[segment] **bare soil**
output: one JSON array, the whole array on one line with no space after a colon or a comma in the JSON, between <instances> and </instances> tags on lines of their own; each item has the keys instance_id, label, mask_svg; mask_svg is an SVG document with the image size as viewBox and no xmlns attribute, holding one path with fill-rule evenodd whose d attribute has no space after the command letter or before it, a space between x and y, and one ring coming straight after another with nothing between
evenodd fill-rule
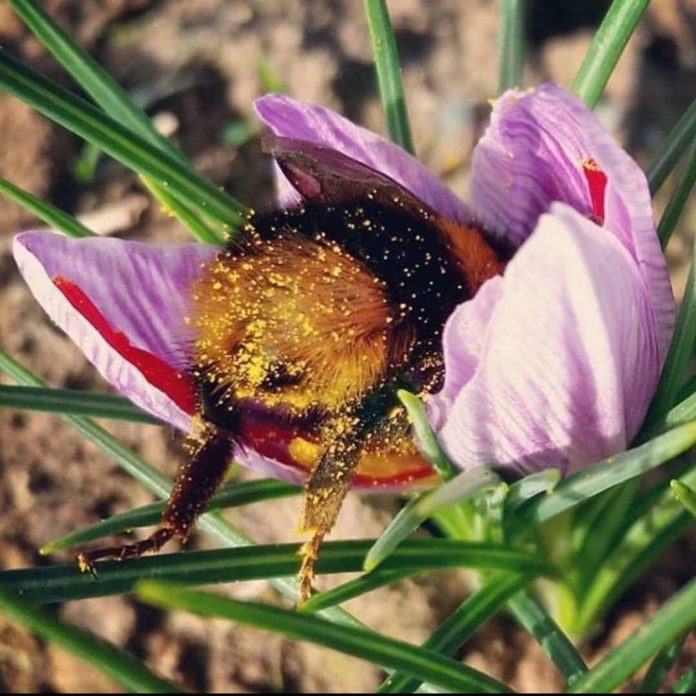
<instances>
[{"instance_id":1,"label":"bare soil","mask_svg":"<svg viewBox=\"0 0 696 696\"><path fill-rule=\"evenodd\" d=\"M258 65L264 60L287 94L331 107L377 131L384 132L362 3L346 0L275 2L271 0L106 0L84 3L74 0L50 0L44 5L161 122L207 176L255 208L273 205L270 169L255 136L230 145L229 132L250 122L252 100L264 91ZM62 616L129 650L157 671L194 689L218 692L373 691L382 676L375 667L337 653L218 621L205 621L186 614L166 614L141 605L128 596L78 602L56 608ZM396 0L390 3L403 63L411 119L419 156L465 197L471 148L485 125L497 79L498 3L488 0ZM46 560L36 552L44 542L99 519L152 500L104 454L55 416L0 409L0 568L19 568L70 559L67 554ZM187 234L144 196L135 176L102 157L92 180L78 184L71 169L83 145L15 100L0 94L0 174L69 211L87 216L101 233L160 242L185 241ZM600 113L642 163L648 162L662 138L696 94L696 1L655 0L610 83ZM22 210L4 200L0 204L0 346L55 386L97 390L107 389L72 343L51 325L20 280L8 251L13 233L36 223ZM119 686L58 648L46 644L0 617L0 690L6 692L110 692ZM347 606L369 625L405 640L421 642L468 593L464 574L449 572L403 582ZM530 51L526 84L549 79L568 85L588 46L592 30L608 3L530 2ZM492 621L461 652L466 662L504 680L521 691L553 691L562 683L536 644L504 617ZM683 540L634 587L583 650L591 663L638 626L693 573L694 540ZM228 518L260 542L293 541L299 501L291 499L228 512ZM110 422L108 429L171 476L182 459L181 438L161 428ZM395 499L350 497L333 538L369 537L379 534L398 507ZM4 4L0 4L0 44L65 83L70 84ZM693 201L668 252L677 290L681 289L696 217ZM244 583L226 590L238 596L280 602L265 583ZM188 546L205 547L210 542L197 535ZM696 639L691 636L687 653L696 656Z\"/></svg>"}]
</instances>

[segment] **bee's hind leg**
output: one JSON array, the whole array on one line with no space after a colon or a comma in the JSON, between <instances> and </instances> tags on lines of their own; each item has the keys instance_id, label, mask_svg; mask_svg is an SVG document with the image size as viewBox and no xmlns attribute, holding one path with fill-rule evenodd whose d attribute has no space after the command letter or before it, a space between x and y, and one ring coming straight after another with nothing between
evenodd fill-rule
<instances>
[{"instance_id":1,"label":"bee's hind leg","mask_svg":"<svg viewBox=\"0 0 696 696\"><path fill-rule=\"evenodd\" d=\"M229 434L209 425L204 425L189 441L189 457L180 470L157 529L147 538L132 544L102 548L81 553L77 559L80 570L96 576L95 562L102 560L123 560L137 558L146 553L159 551L169 540L175 537L186 540L190 533L196 519L203 510L222 481L227 470L235 445Z\"/></svg>"},{"instance_id":2,"label":"bee's hind leg","mask_svg":"<svg viewBox=\"0 0 696 696\"><path fill-rule=\"evenodd\" d=\"M315 573L314 569L321 544L334 525L351 484L358 463L361 447L360 438L356 437L350 445L341 438L324 452L305 485L300 524L300 531L313 534L303 545L300 551L302 562L298 577L299 600L302 604L310 598Z\"/></svg>"}]
</instances>

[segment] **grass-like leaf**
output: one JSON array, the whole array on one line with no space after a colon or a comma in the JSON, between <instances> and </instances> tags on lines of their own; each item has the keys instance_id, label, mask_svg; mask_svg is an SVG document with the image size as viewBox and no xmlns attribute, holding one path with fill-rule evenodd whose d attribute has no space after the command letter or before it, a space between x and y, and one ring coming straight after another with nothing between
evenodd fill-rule
<instances>
[{"instance_id":1,"label":"grass-like leaf","mask_svg":"<svg viewBox=\"0 0 696 696\"><path fill-rule=\"evenodd\" d=\"M497 485L500 479L495 473L484 467L480 467L462 473L429 493L411 499L400 511L367 554L364 570L369 571L377 567L398 545L427 519L440 508L463 501L485 488Z\"/></svg>"},{"instance_id":2,"label":"grass-like leaf","mask_svg":"<svg viewBox=\"0 0 696 696\"><path fill-rule=\"evenodd\" d=\"M52 613L45 609L35 607L2 586L0 590L0 611L46 640L53 642L79 658L91 664L128 689L137 693L178 693L182 691L178 686L154 674L139 661L88 632L61 621Z\"/></svg>"},{"instance_id":3,"label":"grass-like leaf","mask_svg":"<svg viewBox=\"0 0 696 696\"><path fill-rule=\"evenodd\" d=\"M687 634L683 634L674 641L666 646L655 656L636 693L659 693L661 687L667 674L676 661L686 638Z\"/></svg>"},{"instance_id":4,"label":"grass-like leaf","mask_svg":"<svg viewBox=\"0 0 696 696\"><path fill-rule=\"evenodd\" d=\"M397 396L406 409L422 453L433 466L443 480L447 481L454 477L458 472L442 449L428 419L424 405L416 395L406 390L397 390Z\"/></svg>"},{"instance_id":5,"label":"grass-like leaf","mask_svg":"<svg viewBox=\"0 0 696 696\"><path fill-rule=\"evenodd\" d=\"M315 616L255 603L242 602L166 584L147 582L138 585L138 596L143 601L161 608L188 610L203 616L222 618L278 633L297 640L310 642L402 671L448 690L464 693L506 693L510 690L503 684L482 673L432 651L353 627L339 627Z\"/></svg>"},{"instance_id":6,"label":"grass-like leaf","mask_svg":"<svg viewBox=\"0 0 696 696\"><path fill-rule=\"evenodd\" d=\"M209 216L227 227L241 223L243 206L212 184L197 176L177 158L170 155L138 136L115 120L84 100L66 90L0 50L0 89L20 99L38 111L79 136L99 147L116 159L186 201L189 208L203 217Z\"/></svg>"},{"instance_id":7,"label":"grass-like leaf","mask_svg":"<svg viewBox=\"0 0 696 696\"><path fill-rule=\"evenodd\" d=\"M670 196L657 228L659 238L663 249L667 245L682 213L696 181L696 139L689 148L683 171Z\"/></svg>"},{"instance_id":8,"label":"grass-like leaf","mask_svg":"<svg viewBox=\"0 0 696 696\"><path fill-rule=\"evenodd\" d=\"M552 619L541 604L529 592L523 591L517 594L508 601L508 605L512 613L518 621L528 632L534 636L542 648L552 660L569 685L587 671L587 667L578 652L565 634Z\"/></svg>"},{"instance_id":9,"label":"grass-like leaf","mask_svg":"<svg viewBox=\"0 0 696 696\"><path fill-rule=\"evenodd\" d=\"M674 333L658 385L647 414L643 428L649 430L656 424L660 424L675 404L680 386L683 381L686 368L689 360L693 354L696 337L696 243L694 243L692 261L682 302L678 311Z\"/></svg>"},{"instance_id":10,"label":"grass-like leaf","mask_svg":"<svg viewBox=\"0 0 696 696\"><path fill-rule=\"evenodd\" d=\"M178 161L189 170L192 177L198 176L181 152L166 139L158 133L147 116L112 77L32 0L8 0L9 4L42 43L103 110L140 137ZM223 241L222 237L209 228L202 220L181 201L177 200L166 188L146 180L146 185L167 208L188 227L199 240L206 243L219 243Z\"/></svg>"},{"instance_id":11,"label":"grass-like leaf","mask_svg":"<svg viewBox=\"0 0 696 696\"><path fill-rule=\"evenodd\" d=\"M164 509L165 503L161 501L133 509L106 519L48 543L41 547L40 554L47 555L65 549L89 543L101 538L129 531L133 529L157 524ZM274 479L265 479L228 484L223 486L210 502L205 510L210 511L247 505L262 501L298 494L302 489Z\"/></svg>"},{"instance_id":12,"label":"grass-like leaf","mask_svg":"<svg viewBox=\"0 0 696 696\"><path fill-rule=\"evenodd\" d=\"M692 665L681 675L674 685L672 691L674 693L680 693L691 694L696 693L696 665Z\"/></svg>"},{"instance_id":13,"label":"grass-like leaf","mask_svg":"<svg viewBox=\"0 0 696 696\"><path fill-rule=\"evenodd\" d=\"M655 158L646 169L646 173L651 193L655 195L674 168L676 164L688 147L693 141L696 134L696 98L689 107L669 133L667 137L660 145L659 151Z\"/></svg>"},{"instance_id":14,"label":"grass-like leaf","mask_svg":"<svg viewBox=\"0 0 696 696\"><path fill-rule=\"evenodd\" d=\"M596 105L624 49L649 3L649 0L614 0L600 26L596 31L591 45L572 84L572 89L591 109Z\"/></svg>"},{"instance_id":15,"label":"grass-like leaf","mask_svg":"<svg viewBox=\"0 0 696 696\"><path fill-rule=\"evenodd\" d=\"M525 28L526 0L501 0L500 5L501 19L499 44L499 80L498 84L499 94L509 89L521 86L524 67L525 43Z\"/></svg>"},{"instance_id":16,"label":"grass-like leaf","mask_svg":"<svg viewBox=\"0 0 696 696\"><path fill-rule=\"evenodd\" d=\"M161 421L120 396L108 394L101 394L79 390L55 389L50 388L0 385L0 407L51 412L59 414L88 415L93 417L162 425Z\"/></svg>"},{"instance_id":17,"label":"grass-like leaf","mask_svg":"<svg viewBox=\"0 0 696 696\"><path fill-rule=\"evenodd\" d=\"M677 498L690 513L696 517L696 492L686 484L678 480L672 480L670 483L671 490Z\"/></svg>"},{"instance_id":18,"label":"grass-like leaf","mask_svg":"<svg viewBox=\"0 0 696 696\"><path fill-rule=\"evenodd\" d=\"M478 628L500 611L507 600L520 590L530 581L531 577L513 573L491 575L482 587L464 601L431 635L421 646L451 656L462 647ZM377 689L377 693L409 693L415 691L422 682L401 672L397 672L392 675Z\"/></svg>"},{"instance_id":19,"label":"grass-like leaf","mask_svg":"<svg viewBox=\"0 0 696 696\"><path fill-rule=\"evenodd\" d=\"M309 613L313 613L326 608L336 606L356 597L366 594L376 589L392 584L409 576L412 572L400 571L385 571L377 569L341 584L335 588L315 594L300 606L299 610Z\"/></svg>"},{"instance_id":20,"label":"grass-like leaf","mask_svg":"<svg viewBox=\"0 0 696 696\"><path fill-rule=\"evenodd\" d=\"M509 486L505 503L507 514L512 514L523 504L532 498L542 493L549 493L555 489L561 479L561 474L559 469L547 469L529 475L513 483Z\"/></svg>"},{"instance_id":21,"label":"grass-like leaf","mask_svg":"<svg viewBox=\"0 0 696 696\"><path fill-rule=\"evenodd\" d=\"M385 114L390 138L408 152L415 153L409 124L396 43L387 7L386 0L363 0L371 38L381 100Z\"/></svg>"},{"instance_id":22,"label":"grass-like leaf","mask_svg":"<svg viewBox=\"0 0 696 696\"><path fill-rule=\"evenodd\" d=\"M520 511L515 527L520 528L541 523L556 516L588 499L624 482L634 478L674 458L696 444L696 423L692 422L674 429L637 448L626 451L602 461L561 481L552 494L533 500Z\"/></svg>"},{"instance_id":23,"label":"grass-like leaf","mask_svg":"<svg viewBox=\"0 0 696 696\"><path fill-rule=\"evenodd\" d=\"M573 632L582 635L591 627L597 617L601 615L665 548L680 536L694 520L675 498L668 487L656 495L651 491L646 493L648 505L643 506L639 499L635 506L643 510L622 535L620 540L614 547L611 554L597 570L590 585L584 591ZM696 466L692 468L679 479L684 484L690 486L696 485Z\"/></svg>"},{"instance_id":24,"label":"grass-like leaf","mask_svg":"<svg viewBox=\"0 0 696 696\"><path fill-rule=\"evenodd\" d=\"M4 179L0 177L0 193L21 206L52 227L73 238L80 238L94 236L92 232L77 219Z\"/></svg>"},{"instance_id":25,"label":"grass-like leaf","mask_svg":"<svg viewBox=\"0 0 696 696\"><path fill-rule=\"evenodd\" d=\"M596 666L573 682L569 687L569 691L575 693L607 693L619 686L660 650L675 640L683 633L693 628L696 623L696 579L668 600L652 618L628 639L624 641L601 660Z\"/></svg>"},{"instance_id":26,"label":"grass-like leaf","mask_svg":"<svg viewBox=\"0 0 696 696\"><path fill-rule=\"evenodd\" d=\"M188 584L198 584L288 577L296 574L299 568L298 544L246 546L242 548L162 554L121 562L102 562L97 565L98 581L78 569L77 564L71 564L0 572L0 585L20 593L25 597L38 602L55 602L129 592L138 579L156 579ZM381 570L407 574L451 568L472 568L551 576L555 572L544 560L531 553L508 548L501 545L443 539L420 539L406 541L385 561ZM373 540L326 542L317 563L317 573L358 572Z\"/></svg>"}]
</instances>

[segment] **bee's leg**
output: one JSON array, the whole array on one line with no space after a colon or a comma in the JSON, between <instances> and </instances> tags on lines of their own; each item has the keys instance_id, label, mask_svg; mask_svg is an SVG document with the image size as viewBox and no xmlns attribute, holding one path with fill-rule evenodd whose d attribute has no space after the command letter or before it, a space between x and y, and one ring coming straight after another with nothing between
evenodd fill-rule
<instances>
[{"instance_id":1,"label":"bee's leg","mask_svg":"<svg viewBox=\"0 0 696 696\"><path fill-rule=\"evenodd\" d=\"M311 595L314 576L314 566L323 539L332 528L337 518L345 497L350 487L358 463L363 441L360 433L354 432L352 438L344 437L334 441L323 454L312 472L305 485L300 524L301 531L310 532L313 536L301 547L302 564L298 575L300 603L306 601Z\"/></svg>"},{"instance_id":2,"label":"bee's leg","mask_svg":"<svg viewBox=\"0 0 696 696\"><path fill-rule=\"evenodd\" d=\"M79 554L77 561L81 571L95 573L94 562L101 560L123 560L137 558L146 553L158 551L164 544L174 537L186 540L197 517L203 510L222 481L227 469L235 444L226 433L213 427L205 426L200 434L189 442L190 456L180 470L156 531L144 540L131 544L104 548Z\"/></svg>"}]
</instances>

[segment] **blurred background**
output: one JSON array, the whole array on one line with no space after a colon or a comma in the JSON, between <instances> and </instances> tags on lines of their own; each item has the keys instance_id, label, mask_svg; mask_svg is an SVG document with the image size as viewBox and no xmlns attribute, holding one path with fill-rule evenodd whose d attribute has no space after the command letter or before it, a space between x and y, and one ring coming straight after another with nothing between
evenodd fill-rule
<instances>
[{"instance_id":1,"label":"blurred background","mask_svg":"<svg viewBox=\"0 0 696 696\"><path fill-rule=\"evenodd\" d=\"M193 160L199 170L243 202L262 210L274 204L269 162L262 153L251 106L253 99L270 90L328 106L378 132L385 133L362 3L357 0L47 0L43 5L116 78ZM381 676L373 666L339 654L250 630L180 614L166 615L124 597L84 601L60 608L65 617L126 648L156 669L199 691L372 691ZM400 52L409 111L418 156L465 198L471 149L486 126L497 83L498 3L493 0L392 0L390 9ZM54 416L0 410L0 568L45 565L36 548L57 536L152 499L105 456ZM188 234L145 195L135 176L19 102L0 93L0 175L82 218L96 233L165 243L188 240ZM608 86L597 113L642 165L649 163L666 134L696 96L696 0L653 0ZM0 346L55 386L106 391L105 386L75 347L49 323L20 280L9 252L12 234L36 223L24 210L0 200ZM608 0L530 0L527 27L529 43L525 87L547 80L569 85L609 4ZM369 624L404 640L422 641L467 594L467 577L450 572L401 583L347 605ZM112 691L116 685L53 646L46 646L0 617L0 691ZM503 618L492 622L462 653L467 662L522 690L550 690L558 683L548 661ZM641 624L643 616L691 575L694 540L683 540L623 601L584 649L591 661ZM260 542L291 541L300 501L292 499L229 512L229 518ZM159 427L109 423L107 427L151 462L173 476L182 457L180 437ZM0 0L0 45L68 87L75 88L6 5ZM378 535L397 508L394 499L351 496L333 538L365 537ZM696 225L696 205L693 198L667 251L677 295L681 292ZM274 594L261 582L225 589L238 596L271 600ZM669 180L655 202L658 215L671 186ZM206 547L207 541L197 535L188 545ZM69 553L50 560L70 560Z\"/></svg>"}]
</instances>

